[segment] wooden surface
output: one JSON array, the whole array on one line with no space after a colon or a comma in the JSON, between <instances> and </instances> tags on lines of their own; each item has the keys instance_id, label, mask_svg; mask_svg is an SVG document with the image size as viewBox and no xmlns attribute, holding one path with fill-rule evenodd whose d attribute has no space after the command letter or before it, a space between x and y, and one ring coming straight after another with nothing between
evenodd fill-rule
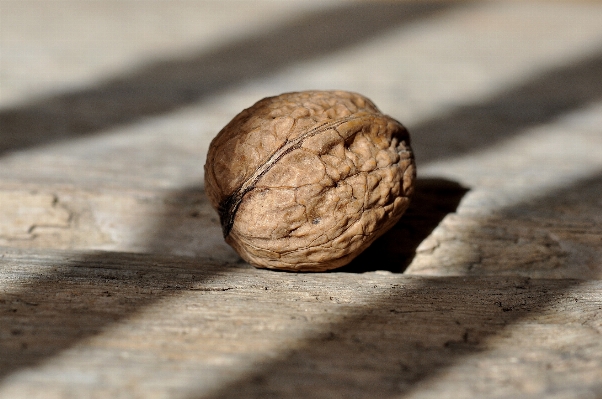
<instances>
[{"instance_id":1,"label":"wooden surface","mask_svg":"<svg viewBox=\"0 0 602 399\"><path fill-rule=\"evenodd\" d=\"M0 1L0 398L483 398L602 398L602 24L602 2L401 2L397 3L281 2L72 2ZM402 221L350 265L330 273L289 273L257 270L242 261L222 240L219 222L203 191L203 164L209 141L232 116L262 97L292 90L334 88L361 92L410 129L418 165L417 193Z\"/></svg>"}]
</instances>

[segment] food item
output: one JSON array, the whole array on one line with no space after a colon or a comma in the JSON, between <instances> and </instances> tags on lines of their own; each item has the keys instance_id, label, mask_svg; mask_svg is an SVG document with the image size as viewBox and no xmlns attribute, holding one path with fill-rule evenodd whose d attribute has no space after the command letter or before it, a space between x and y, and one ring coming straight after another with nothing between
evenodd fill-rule
<instances>
[{"instance_id":1,"label":"food item","mask_svg":"<svg viewBox=\"0 0 602 399\"><path fill-rule=\"evenodd\" d=\"M296 271L323 271L339 267L348 263L397 222L409 204L415 178L415 166L407 130L397 121L381 113L371 101L358 94L340 91L306 91L266 98L240 113L219 132L210 145L205 166L205 190L212 204L219 214L225 239L243 259L258 267Z\"/></svg>"}]
</instances>

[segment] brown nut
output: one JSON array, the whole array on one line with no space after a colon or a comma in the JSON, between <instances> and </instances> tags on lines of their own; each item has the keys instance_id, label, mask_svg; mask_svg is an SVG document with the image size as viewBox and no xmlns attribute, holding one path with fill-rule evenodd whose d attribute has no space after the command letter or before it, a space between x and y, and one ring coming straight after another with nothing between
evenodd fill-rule
<instances>
[{"instance_id":1,"label":"brown nut","mask_svg":"<svg viewBox=\"0 0 602 399\"><path fill-rule=\"evenodd\" d=\"M306 91L265 98L239 114L221 130L211 143L205 166L205 190L212 204L219 214L225 239L244 259L257 267L298 271L323 271L339 267L348 263L397 222L408 206L415 177L415 166L407 130L397 121L381 113L371 101L358 94L340 91Z\"/></svg>"}]
</instances>

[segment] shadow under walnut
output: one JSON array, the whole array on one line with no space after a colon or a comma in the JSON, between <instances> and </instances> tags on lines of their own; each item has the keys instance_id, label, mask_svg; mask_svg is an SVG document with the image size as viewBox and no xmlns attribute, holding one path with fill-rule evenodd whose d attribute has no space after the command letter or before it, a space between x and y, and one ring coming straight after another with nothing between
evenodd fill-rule
<instances>
[{"instance_id":1,"label":"shadow under walnut","mask_svg":"<svg viewBox=\"0 0 602 399\"><path fill-rule=\"evenodd\" d=\"M285 94L264 99L239 114L219 132L210 145L205 166L205 188L212 205L219 213L225 239L245 260L257 267L296 271L325 271L346 265L398 221L409 205L415 178L415 165L407 130L397 121L381 113L371 101L358 94L340 91L309 91Z\"/></svg>"},{"instance_id":2,"label":"shadow under walnut","mask_svg":"<svg viewBox=\"0 0 602 399\"><path fill-rule=\"evenodd\" d=\"M360 273L379 270L389 271L393 273L403 273L415 257L417 248L433 231L447 215L456 211L462 199L469 189L454 181L440 178L417 178L415 182L415 192L410 205L401 220L379 238L368 248L347 265L337 270L341 272Z\"/></svg>"}]
</instances>

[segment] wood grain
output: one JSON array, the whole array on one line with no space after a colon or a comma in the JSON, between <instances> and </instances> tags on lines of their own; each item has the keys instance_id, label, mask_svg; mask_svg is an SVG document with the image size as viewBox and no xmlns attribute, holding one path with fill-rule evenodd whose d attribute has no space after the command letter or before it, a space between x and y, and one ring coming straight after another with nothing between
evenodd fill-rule
<instances>
[{"instance_id":1,"label":"wood grain","mask_svg":"<svg viewBox=\"0 0 602 399\"><path fill-rule=\"evenodd\" d=\"M375 386L383 396L405 395L421 387L444 394L451 384L460 392L471 395L500 388L501 380L521 381L519 385L503 386L508 394L567 395L567 387L580 387L581 392L599 393L602 361L600 281L511 277L418 277L383 272L310 274L278 273L196 259L139 254L3 250L2 263L1 332L3 355L0 370L8 389L25 389L26 375L10 379L13 369L36 367L34 391L42 390L52 397L100 392L126 386L132 377L139 384L134 391L161 398L173 388L178 396L197 397L186 390L198 385L212 387L211 377L223 382L236 378L237 382L204 397L261 397L268 395L283 397L373 397ZM151 394L149 383L159 377L162 391ZM63 373L73 373L68 386L55 379ZM92 380L76 374L93 370L98 377ZM46 366L51 357L59 358Z\"/></svg>"},{"instance_id":2,"label":"wood grain","mask_svg":"<svg viewBox=\"0 0 602 399\"><path fill-rule=\"evenodd\" d=\"M26 0L2 3L0 17L0 300L0 398L401 398L601 398L602 394L602 122L600 50L602 5L595 2L405 2L374 4L257 1L232 8L229 2L82 2L60 1L49 5ZM263 97L289 90L347 89L365 94L412 131L418 174L415 197L400 222L345 268L324 274L260 271L241 261L223 239L219 219L204 193L203 166L211 138L241 109Z\"/></svg>"}]
</instances>

